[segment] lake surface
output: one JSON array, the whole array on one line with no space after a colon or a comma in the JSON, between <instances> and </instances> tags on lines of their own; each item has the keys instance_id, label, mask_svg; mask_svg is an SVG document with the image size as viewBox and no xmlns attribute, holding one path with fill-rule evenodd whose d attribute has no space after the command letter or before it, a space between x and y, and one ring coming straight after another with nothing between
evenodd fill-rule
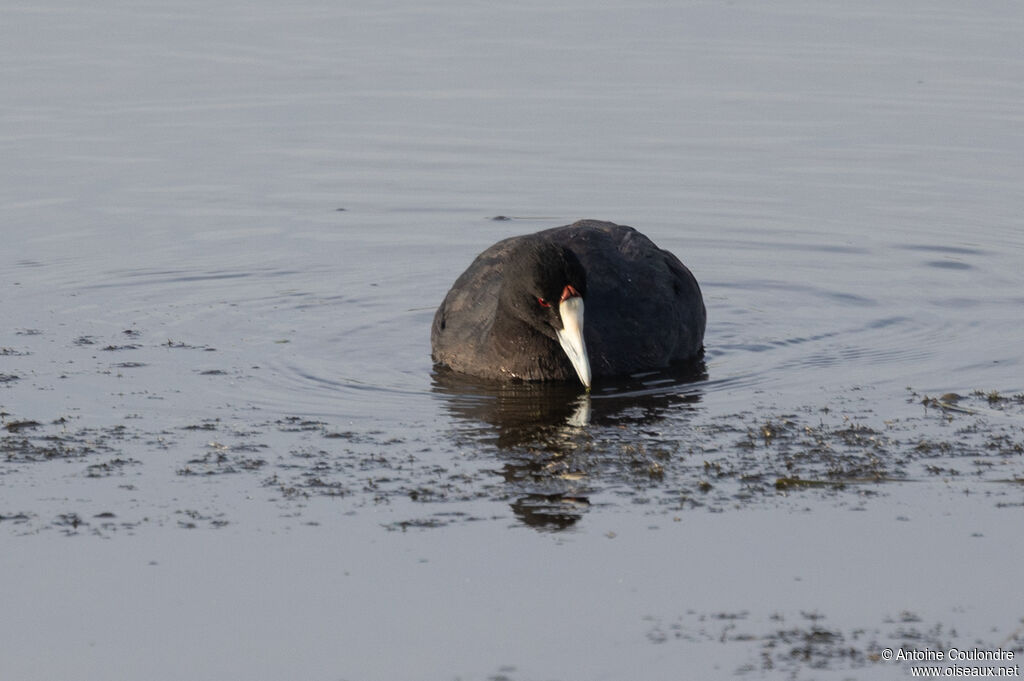
<instances>
[{"instance_id":1,"label":"lake surface","mask_svg":"<svg viewBox=\"0 0 1024 681\"><path fill-rule=\"evenodd\" d=\"M1024 655L1024 610L1018 594L1024 489L1024 5L947 2L522 3L424 2L75 3L44 0L0 10L0 485L0 677L7 679L475 679L906 678L909 664L881 660L883 649L1011 649ZM429 324L447 289L477 253L503 237L569 223L583 217L631 224L684 261L700 281L708 308L707 357L699 375L653 374L597 384L589 397L572 386L487 385L432 370Z\"/></svg>"}]
</instances>

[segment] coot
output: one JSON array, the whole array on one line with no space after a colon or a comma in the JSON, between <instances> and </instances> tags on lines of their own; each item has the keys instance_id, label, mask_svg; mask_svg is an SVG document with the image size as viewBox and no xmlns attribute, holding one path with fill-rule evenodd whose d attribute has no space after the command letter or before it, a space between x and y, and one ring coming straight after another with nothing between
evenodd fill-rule
<instances>
[{"instance_id":1,"label":"coot","mask_svg":"<svg viewBox=\"0 0 1024 681\"><path fill-rule=\"evenodd\" d=\"M502 240L480 254L454 284L435 314L431 336L433 361L455 371L489 379L510 380L571 380L575 375L589 388L593 377L621 376L698 358L702 354L706 315L700 288L691 272L671 253L661 249L635 229L607 222L585 220L569 225Z\"/></svg>"}]
</instances>

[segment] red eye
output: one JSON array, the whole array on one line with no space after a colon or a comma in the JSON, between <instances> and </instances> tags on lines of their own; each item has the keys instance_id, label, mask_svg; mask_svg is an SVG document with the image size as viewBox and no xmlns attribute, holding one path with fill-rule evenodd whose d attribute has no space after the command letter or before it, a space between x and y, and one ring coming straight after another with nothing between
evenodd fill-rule
<instances>
[{"instance_id":1,"label":"red eye","mask_svg":"<svg viewBox=\"0 0 1024 681\"><path fill-rule=\"evenodd\" d=\"M547 308L551 308L551 304L541 297L537 297L538 304L542 307Z\"/></svg>"}]
</instances>

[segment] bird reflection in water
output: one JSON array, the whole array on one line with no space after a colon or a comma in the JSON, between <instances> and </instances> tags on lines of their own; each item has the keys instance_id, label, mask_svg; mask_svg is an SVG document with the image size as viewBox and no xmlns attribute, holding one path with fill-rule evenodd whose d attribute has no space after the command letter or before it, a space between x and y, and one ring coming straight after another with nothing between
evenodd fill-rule
<instances>
[{"instance_id":1,"label":"bird reflection in water","mask_svg":"<svg viewBox=\"0 0 1024 681\"><path fill-rule=\"evenodd\" d=\"M440 368L433 373L433 391L442 397L457 426L454 436L460 443L495 448L513 512L521 522L536 529L554 531L569 529L582 518L599 486L624 484L616 452L624 445L636 443L638 426L649 426L701 401L700 383L708 377L703 360L664 371L650 372L615 381L604 380L592 393L571 382L497 382L477 379Z\"/></svg>"}]
</instances>

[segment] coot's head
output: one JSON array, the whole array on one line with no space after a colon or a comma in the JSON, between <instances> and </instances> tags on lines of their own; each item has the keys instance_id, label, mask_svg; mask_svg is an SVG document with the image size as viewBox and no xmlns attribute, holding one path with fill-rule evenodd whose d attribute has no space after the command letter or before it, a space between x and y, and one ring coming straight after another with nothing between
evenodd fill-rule
<instances>
[{"instance_id":1,"label":"coot's head","mask_svg":"<svg viewBox=\"0 0 1024 681\"><path fill-rule=\"evenodd\" d=\"M564 247L542 240L531 240L520 244L510 253L504 267L502 286L499 295L499 303L504 312L523 322L540 334L558 341L583 384L589 389L591 382L591 371L583 334L584 314L584 300L586 296L586 274L576 255Z\"/></svg>"}]
</instances>

